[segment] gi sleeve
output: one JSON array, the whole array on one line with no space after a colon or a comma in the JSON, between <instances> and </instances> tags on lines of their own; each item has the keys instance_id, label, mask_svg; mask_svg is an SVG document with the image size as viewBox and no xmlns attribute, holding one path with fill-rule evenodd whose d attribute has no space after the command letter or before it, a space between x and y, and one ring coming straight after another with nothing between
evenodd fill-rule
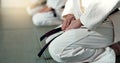
<instances>
[{"instance_id":1,"label":"gi sleeve","mask_svg":"<svg viewBox=\"0 0 120 63\"><path fill-rule=\"evenodd\" d=\"M68 14L73 14L73 9L72 11L73 7L73 0L67 0L66 5L65 3L65 7L62 14L62 17Z\"/></svg>"},{"instance_id":2,"label":"gi sleeve","mask_svg":"<svg viewBox=\"0 0 120 63\"><path fill-rule=\"evenodd\" d=\"M98 1L99 0L96 1L91 3L87 9L86 9L85 13L83 13L80 17L81 22L84 26L90 30L94 30L95 29L102 24L102 23L111 12L116 9L116 6L117 8L120 4L120 2L119 4L120 0L100 0Z\"/></svg>"}]
</instances>

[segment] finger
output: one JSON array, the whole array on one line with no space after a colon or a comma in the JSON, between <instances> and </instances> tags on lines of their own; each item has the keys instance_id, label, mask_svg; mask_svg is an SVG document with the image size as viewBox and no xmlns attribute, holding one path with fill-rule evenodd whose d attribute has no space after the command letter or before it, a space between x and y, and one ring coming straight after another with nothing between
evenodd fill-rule
<instances>
[{"instance_id":1,"label":"finger","mask_svg":"<svg viewBox=\"0 0 120 63\"><path fill-rule=\"evenodd\" d=\"M72 29L73 25L72 27L72 23L64 30L66 31Z\"/></svg>"},{"instance_id":2,"label":"finger","mask_svg":"<svg viewBox=\"0 0 120 63\"><path fill-rule=\"evenodd\" d=\"M62 30L65 30L70 24L72 20L75 20L74 16L73 18L66 18L66 19L63 23Z\"/></svg>"},{"instance_id":3,"label":"finger","mask_svg":"<svg viewBox=\"0 0 120 63\"><path fill-rule=\"evenodd\" d=\"M69 20L67 20L67 22L65 26L65 29L70 25L71 21Z\"/></svg>"},{"instance_id":4,"label":"finger","mask_svg":"<svg viewBox=\"0 0 120 63\"><path fill-rule=\"evenodd\" d=\"M62 29L62 30L66 30L65 29L67 23L66 19L64 22L63 20Z\"/></svg>"},{"instance_id":5,"label":"finger","mask_svg":"<svg viewBox=\"0 0 120 63\"><path fill-rule=\"evenodd\" d=\"M71 22L75 20L73 17L71 20L70 18L67 22L65 29L69 27L71 23Z\"/></svg>"},{"instance_id":6,"label":"finger","mask_svg":"<svg viewBox=\"0 0 120 63\"><path fill-rule=\"evenodd\" d=\"M65 31L72 29L74 29L75 25L76 26L75 22L76 22L74 19L66 29Z\"/></svg>"}]
</instances>

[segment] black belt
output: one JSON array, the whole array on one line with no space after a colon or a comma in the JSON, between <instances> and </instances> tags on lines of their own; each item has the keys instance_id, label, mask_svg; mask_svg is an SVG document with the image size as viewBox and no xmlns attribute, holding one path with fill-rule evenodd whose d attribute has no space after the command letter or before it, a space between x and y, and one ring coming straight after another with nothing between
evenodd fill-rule
<instances>
[{"instance_id":1,"label":"black belt","mask_svg":"<svg viewBox=\"0 0 120 63\"><path fill-rule=\"evenodd\" d=\"M44 34L40 39L41 42L44 38L51 36L49 35L51 35L56 33L62 31L61 27L54 29ZM50 40L47 44L45 44L43 48L42 48L38 54L39 57L41 57L41 56L45 50L53 40L57 37L61 35L60 33L59 35ZM118 11L120 10L118 9L115 10L111 13L109 15L113 14Z\"/></svg>"},{"instance_id":2,"label":"black belt","mask_svg":"<svg viewBox=\"0 0 120 63\"><path fill-rule=\"evenodd\" d=\"M118 11L120 11L118 8L116 9L112 12L108 15L111 15L117 12Z\"/></svg>"},{"instance_id":3,"label":"black belt","mask_svg":"<svg viewBox=\"0 0 120 63\"><path fill-rule=\"evenodd\" d=\"M54 29L44 34L40 39L41 42L44 38L51 36L49 35L51 35L56 33L62 31L61 28L62 27L55 29ZM52 39L46 44L44 46L40 51L38 54L38 57L42 57L41 56L45 50L53 40L62 34L62 33L58 35Z\"/></svg>"}]
</instances>

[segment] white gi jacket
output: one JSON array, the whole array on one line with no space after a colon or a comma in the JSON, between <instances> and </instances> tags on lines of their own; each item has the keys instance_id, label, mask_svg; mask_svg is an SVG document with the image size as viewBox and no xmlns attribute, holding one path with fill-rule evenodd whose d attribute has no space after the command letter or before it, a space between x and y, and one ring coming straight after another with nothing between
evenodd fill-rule
<instances>
[{"instance_id":1,"label":"white gi jacket","mask_svg":"<svg viewBox=\"0 0 120 63\"><path fill-rule=\"evenodd\" d=\"M102 22L110 13L111 12L117 8L120 7L120 1L119 3L120 0L112 0L108 2L108 0L99 0L101 1L95 0L90 1L88 0L83 0L83 5L85 8L86 9L84 14L81 15L80 12L80 7L77 5L72 3L79 3L79 1L77 0L78 1L71 0L67 2L66 8L63 13L62 16L65 15L70 14L74 14L77 19L81 18L80 19L83 25L89 29L94 29L99 26L100 26L100 25ZM88 2L86 3L84 5L84 2ZM93 3L88 3L91 2Z\"/></svg>"},{"instance_id":2,"label":"white gi jacket","mask_svg":"<svg viewBox=\"0 0 120 63\"><path fill-rule=\"evenodd\" d=\"M69 14L73 14L74 15L76 19L80 19L83 25L85 25L78 29L75 29L69 30L65 32L54 40L52 42L49 46L49 51L53 59L59 62L76 63L88 62L93 63L115 63L115 56L114 51L110 48L108 46L113 43L113 28L111 20L108 18L107 17L113 10L119 7L120 7L120 0L82 0L83 5L85 9L85 12L83 13L81 13L80 9L80 5L79 0L68 0L66 4L66 6L63 12L62 16ZM52 38L58 34L55 34L51 36L45 41L47 42ZM91 31L88 31L89 30Z\"/></svg>"}]
</instances>

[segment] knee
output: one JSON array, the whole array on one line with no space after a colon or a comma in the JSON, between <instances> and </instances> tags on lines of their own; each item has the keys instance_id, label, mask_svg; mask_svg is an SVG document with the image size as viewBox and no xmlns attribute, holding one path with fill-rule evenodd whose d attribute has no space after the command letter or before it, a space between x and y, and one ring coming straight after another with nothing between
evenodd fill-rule
<instances>
[{"instance_id":1,"label":"knee","mask_svg":"<svg viewBox=\"0 0 120 63\"><path fill-rule=\"evenodd\" d=\"M46 18L41 14L39 13L40 14L35 14L32 18L33 24L36 26L41 26L45 25L45 21L48 19L44 19Z\"/></svg>"}]
</instances>

